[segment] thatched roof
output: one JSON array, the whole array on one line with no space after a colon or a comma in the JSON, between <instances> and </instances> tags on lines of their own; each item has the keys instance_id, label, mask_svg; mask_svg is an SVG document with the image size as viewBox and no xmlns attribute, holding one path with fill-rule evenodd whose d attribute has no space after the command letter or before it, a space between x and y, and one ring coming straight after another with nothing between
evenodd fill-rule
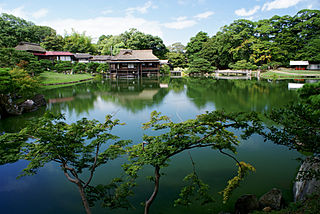
<instances>
[{"instance_id":1,"label":"thatched roof","mask_svg":"<svg viewBox=\"0 0 320 214\"><path fill-rule=\"evenodd\" d=\"M25 42L20 42L22 43L18 43L20 44L14 48L17 50L26 51L33 52L37 52L44 53L47 51L38 44Z\"/></svg>"},{"instance_id":2,"label":"thatched roof","mask_svg":"<svg viewBox=\"0 0 320 214\"><path fill-rule=\"evenodd\" d=\"M147 61L159 61L159 60L152 52L152 50L135 50L123 49L125 50L120 50L120 53L113 58L112 60L126 61L131 60L136 61L134 60L142 61L146 60Z\"/></svg>"}]
</instances>

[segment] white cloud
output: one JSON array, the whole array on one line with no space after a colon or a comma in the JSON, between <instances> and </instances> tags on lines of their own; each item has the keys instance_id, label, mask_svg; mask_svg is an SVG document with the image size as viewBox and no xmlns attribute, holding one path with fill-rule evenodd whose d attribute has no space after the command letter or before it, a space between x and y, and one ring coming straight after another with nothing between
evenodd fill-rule
<instances>
[{"instance_id":1,"label":"white cloud","mask_svg":"<svg viewBox=\"0 0 320 214\"><path fill-rule=\"evenodd\" d=\"M113 10L112 10L108 9L110 10L105 10L100 13L104 15L105 15L113 13Z\"/></svg>"},{"instance_id":2,"label":"white cloud","mask_svg":"<svg viewBox=\"0 0 320 214\"><path fill-rule=\"evenodd\" d=\"M246 9L244 8L239 9L235 11L235 14L239 16L251 16L257 12L258 12L258 11L260 8L260 6L255 6L253 9L246 11Z\"/></svg>"},{"instance_id":3,"label":"white cloud","mask_svg":"<svg viewBox=\"0 0 320 214\"><path fill-rule=\"evenodd\" d=\"M183 21L187 19L187 17L186 16L182 16L177 18L176 17L176 21Z\"/></svg>"},{"instance_id":4,"label":"white cloud","mask_svg":"<svg viewBox=\"0 0 320 214\"><path fill-rule=\"evenodd\" d=\"M179 20L172 22L164 23L163 26L167 27L165 28L175 29L179 29L179 30L187 28L194 26L194 25L198 23L197 22L193 20L192 20L182 19L184 20Z\"/></svg>"},{"instance_id":5,"label":"white cloud","mask_svg":"<svg viewBox=\"0 0 320 214\"><path fill-rule=\"evenodd\" d=\"M23 18L26 19L28 17L26 11L25 13L24 8L25 7L21 6L20 7L9 10L8 9L4 9L2 5L0 5L0 13L5 13L13 15L17 17Z\"/></svg>"},{"instance_id":6,"label":"white cloud","mask_svg":"<svg viewBox=\"0 0 320 214\"><path fill-rule=\"evenodd\" d=\"M48 12L48 10L44 8L40 9L35 12L32 12L32 13L25 10L24 6L22 6L12 9L4 9L2 4L1 6L0 4L0 13L5 13L13 15L17 17L22 18L27 20L34 19L38 19L46 16Z\"/></svg>"},{"instance_id":7,"label":"white cloud","mask_svg":"<svg viewBox=\"0 0 320 214\"><path fill-rule=\"evenodd\" d=\"M273 0L275 1L268 2L263 5L262 10L263 11L267 10L268 11L274 9L281 9L288 8L294 6L303 1L304 0Z\"/></svg>"},{"instance_id":8,"label":"white cloud","mask_svg":"<svg viewBox=\"0 0 320 214\"><path fill-rule=\"evenodd\" d=\"M90 19L85 19L81 20L77 19L59 19L51 21L47 21L37 22L36 24L47 26L49 26L56 30L58 34L64 35L64 31L71 32L71 28L80 33L85 32L87 35L92 37L95 42L98 37L104 34L107 35L107 34L118 35L131 28L135 28L145 33L155 35L162 37L163 35L160 24L156 21L152 21L146 20L142 18L138 18L133 16L127 16L125 17L98 17Z\"/></svg>"},{"instance_id":9,"label":"white cloud","mask_svg":"<svg viewBox=\"0 0 320 214\"><path fill-rule=\"evenodd\" d=\"M311 3L309 6L308 4L308 9L311 9L309 10L313 9L313 5Z\"/></svg>"},{"instance_id":10,"label":"white cloud","mask_svg":"<svg viewBox=\"0 0 320 214\"><path fill-rule=\"evenodd\" d=\"M33 13L32 16L33 18L38 19L46 16L48 12L48 10L43 8Z\"/></svg>"},{"instance_id":11,"label":"white cloud","mask_svg":"<svg viewBox=\"0 0 320 214\"><path fill-rule=\"evenodd\" d=\"M214 14L214 12L210 11L209 11L202 13L198 14L195 16L193 17L199 20L202 19L206 19Z\"/></svg>"},{"instance_id":12,"label":"white cloud","mask_svg":"<svg viewBox=\"0 0 320 214\"><path fill-rule=\"evenodd\" d=\"M127 14L133 14L131 13L137 12L143 14L147 13L148 9L151 8L156 8L155 4L154 6L153 3L150 1L147 2L142 6L135 7L129 8L126 9Z\"/></svg>"}]
</instances>

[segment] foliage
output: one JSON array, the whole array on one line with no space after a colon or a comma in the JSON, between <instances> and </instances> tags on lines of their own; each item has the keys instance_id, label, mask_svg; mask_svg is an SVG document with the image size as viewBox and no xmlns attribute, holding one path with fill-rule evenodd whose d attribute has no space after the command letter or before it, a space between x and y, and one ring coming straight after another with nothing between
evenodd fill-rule
<instances>
[{"instance_id":1,"label":"foliage","mask_svg":"<svg viewBox=\"0 0 320 214\"><path fill-rule=\"evenodd\" d=\"M160 170L169 166L169 162L172 157L184 151L196 148L210 147L211 149L220 151L223 154L227 154L222 150L227 150L234 153L236 152L236 147L239 143L238 137L232 132L227 129L231 128L240 129L242 133L241 137L244 138L261 129L260 120L256 113L232 113L228 114L222 111L207 112L206 114L200 115L195 119L189 120L183 122L177 123L172 122L167 116L162 116L157 111L152 112L150 121L144 124L143 129L151 128L156 131L160 131L159 135L152 136L144 135L144 142L140 144L134 145L129 149L129 157L130 163L123 166L127 174L133 177L137 177L138 171L145 165L151 165L155 170L155 174L153 179L155 183L155 189L152 195L145 205L145 213L147 213L152 203L156 196L159 189L160 175ZM194 190L194 181L199 182L195 180L194 174L187 177L191 181L191 186L184 191ZM201 193L207 188L203 185L200 185L200 197L208 195ZM180 199L178 202L182 202ZM229 156L233 158L230 154Z\"/></svg>"},{"instance_id":2,"label":"foliage","mask_svg":"<svg viewBox=\"0 0 320 214\"><path fill-rule=\"evenodd\" d=\"M86 63L75 63L74 62L73 67L72 69L73 73L82 73L86 71L86 67L87 67Z\"/></svg>"},{"instance_id":3,"label":"foliage","mask_svg":"<svg viewBox=\"0 0 320 214\"><path fill-rule=\"evenodd\" d=\"M96 70L98 73L104 73L109 71L109 64L107 63L100 63Z\"/></svg>"},{"instance_id":4,"label":"foliage","mask_svg":"<svg viewBox=\"0 0 320 214\"><path fill-rule=\"evenodd\" d=\"M160 73L163 74L169 74L170 72L170 67L169 66L165 64L166 65L162 65L160 68Z\"/></svg>"},{"instance_id":5,"label":"foliage","mask_svg":"<svg viewBox=\"0 0 320 214\"><path fill-rule=\"evenodd\" d=\"M18 51L13 48L0 48L0 67L8 67L13 68L23 61L27 63L37 60L36 57L33 56L33 54L23 51Z\"/></svg>"},{"instance_id":6,"label":"foliage","mask_svg":"<svg viewBox=\"0 0 320 214\"><path fill-rule=\"evenodd\" d=\"M174 68L180 67L183 68L187 67L186 58L185 54L178 52L169 52L165 55L166 57L170 63Z\"/></svg>"},{"instance_id":7,"label":"foliage","mask_svg":"<svg viewBox=\"0 0 320 214\"><path fill-rule=\"evenodd\" d=\"M101 54L111 54L115 55L119 53L120 49L128 49L139 50L152 49L154 54L158 57L162 59L168 51L161 38L157 36L153 36L149 34L145 34L133 28L119 35L113 36L109 35L107 36L101 36L98 43L98 49ZM111 52L112 49L112 54Z\"/></svg>"},{"instance_id":8,"label":"foliage","mask_svg":"<svg viewBox=\"0 0 320 214\"><path fill-rule=\"evenodd\" d=\"M100 65L100 63L92 62L90 62L86 64L86 68L87 72L92 73L96 73L97 71L97 69Z\"/></svg>"},{"instance_id":9,"label":"foliage","mask_svg":"<svg viewBox=\"0 0 320 214\"><path fill-rule=\"evenodd\" d=\"M177 43L173 43L170 47L169 45L168 49L170 52L179 53L184 53L185 51L185 46L180 42L175 42Z\"/></svg>"},{"instance_id":10,"label":"foliage","mask_svg":"<svg viewBox=\"0 0 320 214\"><path fill-rule=\"evenodd\" d=\"M16 46L21 42L25 41L26 42L39 43L43 41L46 36L50 35L56 31L51 28L46 26L38 26L31 22L29 22L21 18L16 17L5 13L2 13L0 17L0 48L12 48Z\"/></svg>"},{"instance_id":11,"label":"foliage","mask_svg":"<svg viewBox=\"0 0 320 214\"><path fill-rule=\"evenodd\" d=\"M270 131L264 135L277 144L284 145L292 149L304 152L310 152L314 158L320 154L320 129L319 131L320 123L319 119L320 117L320 82L313 84L305 84L302 89L299 90L299 94L300 100L283 108L277 109L273 109L271 113L266 116L273 121L276 125L268 127ZM314 174L319 179L320 172ZM319 162L319 158L314 160Z\"/></svg>"},{"instance_id":12,"label":"foliage","mask_svg":"<svg viewBox=\"0 0 320 214\"><path fill-rule=\"evenodd\" d=\"M255 70L259 67L255 65L254 65L250 62L245 61L247 60L241 60L239 61L238 61L234 64L230 63L232 64L229 64L229 67L235 70Z\"/></svg>"},{"instance_id":13,"label":"foliage","mask_svg":"<svg viewBox=\"0 0 320 214\"><path fill-rule=\"evenodd\" d=\"M209 37L208 37L207 33L201 31L197 33L196 36L191 38L186 47L186 53L188 57L188 58L192 60L196 55L199 51L200 52L203 47L203 44L208 41Z\"/></svg>"},{"instance_id":14,"label":"foliage","mask_svg":"<svg viewBox=\"0 0 320 214\"><path fill-rule=\"evenodd\" d=\"M68 61L57 61L54 67L55 70L60 73L64 72L65 74L67 71L71 71L72 69L72 63Z\"/></svg>"},{"instance_id":15,"label":"foliage","mask_svg":"<svg viewBox=\"0 0 320 214\"><path fill-rule=\"evenodd\" d=\"M6 94L10 92L10 90L12 82L11 77L9 73L10 69L8 68L0 68L0 83L1 81L0 88L0 94Z\"/></svg>"},{"instance_id":16,"label":"foliage","mask_svg":"<svg viewBox=\"0 0 320 214\"><path fill-rule=\"evenodd\" d=\"M92 39L89 37L85 35L85 33L80 34L72 30L72 32L69 36L67 33L64 37L64 45L63 47L64 51L69 51L73 53L88 53L92 54L96 53L96 49L94 45L91 43Z\"/></svg>"},{"instance_id":17,"label":"foliage","mask_svg":"<svg viewBox=\"0 0 320 214\"><path fill-rule=\"evenodd\" d=\"M188 73L207 73L211 72L217 68L212 67L210 63L206 59L202 58L195 58L189 65Z\"/></svg>"},{"instance_id":18,"label":"foliage","mask_svg":"<svg viewBox=\"0 0 320 214\"><path fill-rule=\"evenodd\" d=\"M15 68L8 73L10 74L12 83L11 82L12 87L10 91L12 93L14 93L22 96L27 97L34 95L39 87L40 86L38 81L30 76L25 70L17 68Z\"/></svg>"},{"instance_id":19,"label":"foliage","mask_svg":"<svg viewBox=\"0 0 320 214\"><path fill-rule=\"evenodd\" d=\"M60 35L55 34L57 33L53 33L53 34L46 36L41 44L41 46L45 49L49 51L63 51L64 49L64 42L65 44L64 38Z\"/></svg>"},{"instance_id":20,"label":"foliage","mask_svg":"<svg viewBox=\"0 0 320 214\"><path fill-rule=\"evenodd\" d=\"M211 37L208 37L206 33L200 31L194 38L193 36L185 49L190 62L194 57L200 57L209 61L211 65L221 69L225 69L241 60L245 60L259 66L265 64L277 63L277 66L270 67L277 67L280 65L289 66L289 60L307 60L313 62L318 62L319 58L320 32L320 10L306 10L299 11L295 16L274 16L269 19L265 19L254 22L249 20L242 19L236 20L232 23L221 28L221 30Z\"/></svg>"},{"instance_id":21,"label":"foliage","mask_svg":"<svg viewBox=\"0 0 320 214\"><path fill-rule=\"evenodd\" d=\"M87 200L85 192L93 178L95 170L100 166L107 163L125 153L124 147L131 141L123 140L119 140L119 137L110 133L115 126L122 125L118 120L112 120L111 115L107 115L105 121L101 123L95 120L88 120L84 118L74 123L68 124L64 122L65 118L61 115L54 115L50 113L46 113L44 117L34 121L16 135L16 140L21 140L22 135L24 140L28 137L35 140L23 145L21 157L29 162L27 166L23 171L22 176L35 174L42 167L51 162L56 162L62 170L67 179L78 187L86 211L90 214L90 209ZM79 177L85 169L89 171L89 176ZM4 135L8 138L8 133Z\"/></svg>"},{"instance_id":22,"label":"foliage","mask_svg":"<svg viewBox=\"0 0 320 214\"><path fill-rule=\"evenodd\" d=\"M25 136L18 134L14 134L9 133L5 134L0 134L0 165L8 164L9 163L13 163L19 160L21 153L20 155L21 148L23 144L26 140L27 139Z\"/></svg>"}]
</instances>

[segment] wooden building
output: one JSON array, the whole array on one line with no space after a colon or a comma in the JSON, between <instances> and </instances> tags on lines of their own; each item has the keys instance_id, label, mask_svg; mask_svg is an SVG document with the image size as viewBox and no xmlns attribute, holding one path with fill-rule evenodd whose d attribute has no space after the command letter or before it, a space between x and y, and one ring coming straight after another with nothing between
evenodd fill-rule
<instances>
[{"instance_id":1,"label":"wooden building","mask_svg":"<svg viewBox=\"0 0 320 214\"><path fill-rule=\"evenodd\" d=\"M46 59L54 61L54 60L61 61L75 61L75 56L71 52L59 51L48 51L44 53L34 53L34 55L39 57L39 59Z\"/></svg>"},{"instance_id":2,"label":"wooden building","mask_svg":"<svg viewBox=\"0 0 320 214\"><path fill-rule=\"evenodd\" d=\"M110 69L111 75L118 77L124 76L131 77L129 76L136 77L155 75L159 75L160 67L160 62L158 58L154 54L153 56L152 50L132 50L124 49L126 50L121 50L119 54L111 58L110 63Z\"/></svg>"},{"instance_id":3,"label":"wooden building","mask_svg":"<svg viewBox=\"0 0 320 214\"><path fill-rule=\"evenodd\" d=\"M306 70L309 65L309 62L307 61L290 61L290 66L294 66L295 68L295 70Z\"/></svg>"},{"instance_id":4,"label":"wooden building","mask_svg":"<svg viewBox=\"0 0 320 214\"><path fill-rule=\"evenodd\" d=\"M94 55L96 56L92 56L89 60L90 62L103 63L108 63L110 62L112 57L109 55Z\"/></svg>"},{"instance_id":5,"label":"wooden building","mask_svg":"<svg viewBox=\"0 0 320 214\"><path fill-rule=\"evenodd\" d=\"M75 55L74 53L75 60L80 63L87 63L91 61L89 60L93 58L93 56L91 54L87 53L76 53Z\"/></svg>"}]
</instances>

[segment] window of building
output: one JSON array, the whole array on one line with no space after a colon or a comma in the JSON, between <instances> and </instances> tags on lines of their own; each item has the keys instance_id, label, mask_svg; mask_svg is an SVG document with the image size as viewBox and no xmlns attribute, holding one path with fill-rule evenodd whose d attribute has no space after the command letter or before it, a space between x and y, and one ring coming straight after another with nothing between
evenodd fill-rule
<instances>
[{"instance_id":1,"label":"window of building","mask_svg":"<svg viewBox=\"0 0 320 214\"><path fill-rule=\"evenodd\" d=\"M134 68L134 64L128 64L128 68Z\"/></svg>"}]
</instances>

